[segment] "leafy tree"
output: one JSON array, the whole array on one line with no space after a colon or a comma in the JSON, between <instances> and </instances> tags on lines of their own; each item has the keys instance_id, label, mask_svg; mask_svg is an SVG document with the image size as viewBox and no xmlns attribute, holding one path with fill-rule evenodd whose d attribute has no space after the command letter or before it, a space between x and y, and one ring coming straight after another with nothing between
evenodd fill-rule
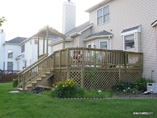
<instances>
[{"instance_id":1,"label":"leafy tree","mask_svg":"<svg viewBox=\"0 0 157 118\"><path fill-rule=\"evenodd\" d=\"M0 18L0 26L2 26L2 24L6 21L5 17L1 17L3 18Z\"/></svg>"}]
</instances>

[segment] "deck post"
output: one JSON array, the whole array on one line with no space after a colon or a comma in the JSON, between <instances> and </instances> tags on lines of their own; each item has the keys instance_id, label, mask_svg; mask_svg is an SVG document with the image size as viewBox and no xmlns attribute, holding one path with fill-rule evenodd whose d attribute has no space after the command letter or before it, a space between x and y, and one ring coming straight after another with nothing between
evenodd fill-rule
<instances>
[{"instance_id":1,"label":"deck post","mask_svg":"<svg viewBox=\"0 0 157 118\"><path fill-rule=\"evenodd\" d=\"M84 85L84 73L85 69L84 68L84 49L83 47L82 54L82 62L81 75L81 88L82 88L86 87Z\"/></svg>"},{"instance_id":2,"label":"deck post","mask_svg":"<svg viewBox=\"0 0 157 118\"><path fill-rule=\"evenodd\" d=\"M61 49L59 52L59 71L61 71Z\"/></svg>"},{"instance_id":3,"label":"deck post","mask_svg":"<svg viewBox=\"0 0 157 118\"><path fill-rule=\"evenodd\" d=\"M43 56L45 53L45 37L43 37Z\"/></svg>"},{"instance_id":4,"label":"deck post","mask_svg":"<svg viewBox=\"0 0 157 118\"><path fill-rule=\"evenodd\" d=\"M23 91L25 91L25 74L23 77Z\"/></svg>"},{"instance_id":5,"label":"deck post","mask_svg":"<svg viewBox=\"0 0 157 118\"><path fill-rule=\"evenodd\" d=\"M67 79L71 78L70 77L70 73L69 64L69 49L65 50L67 51L66 55L67 53L66 57L67 61L66 59L67 63L66 61L67 65Z\"/></svg>"},{"instance_id":6,"label":"deck post","mask_svg":"<svg viewBox=\"0 0 157 118\"><path fill-rule=\"evenodd\" d=\"M124 58L125 62L124 60L125 64L124 62L125 68L125 73L126 71L126 67L127 59L127 55L125 51L124 54Z\"/></svg>"},{"instance_id":7,"label":"deck post","mask_svg":"<svg viewBox=\"0 0 157 118\"><path fill-rule=\"evenodd\" d=\"M46 46L47 44L46 49L46 53L48 56L48 28L46 31L46 42L47 40Z\"/></svg>"},{"instance_id":8,"label":"deck post","mask_svg":"<svg viewBox=\"0 0 157 118\"><path fill-rule=\"evenodd\" d=\"M105 52L105 68L107 71L107 61L108 57L107 50Z\"/></svg>"},{"instance_id":9,"label":"deck post","mask_svg":"<svg viewBox=\"0 0 157 118\"><path fill-rule=\"evenodd\" d=\"M38 36L38 60L39 58L39 34Z\"/></svg>"},{"instance_id":10,"label":"deck post","mask_svg":"<svg viewBox=\"0 0 157 118\"><path fill-rule=\"evenodd\" d=\"M19 88L20 80L20 75L18 73L18 86Z\"/></svg>"}]
</instances>

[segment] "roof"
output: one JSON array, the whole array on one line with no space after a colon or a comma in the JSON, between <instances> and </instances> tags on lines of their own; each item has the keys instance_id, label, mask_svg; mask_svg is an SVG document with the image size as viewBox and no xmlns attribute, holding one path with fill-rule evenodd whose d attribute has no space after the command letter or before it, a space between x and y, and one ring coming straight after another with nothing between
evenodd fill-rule
<instances>
[{"instance_id":1,"label":"roof","mask_svg":"<svg viewBox=\"0 0 157 118\"><path fill-rule=\"evenodd\" d=\"M153 27L157 26L157 20L156 20L151 24L152 26Z\"/></svg>"},{"instance_id":2,"label":"roof","mask_svg":"<svg viewBox=\"0 0 157 118\"><path fill-rule=\"evenodd\" d=\"M106 4L114 0L104 0L99 3L86 10L85 12L90 12L96 9L101 7Z\"/></svg>"},{"instance_id":3,"label":"roof","mask_svg":"<svg viewBox=\"0 0 157 118\"><path fill-rule=\"evenodd\" d=\"M17 37L15 38L10 40L5 42L5 43L10 44L18 44L22 42L28 38L21 37Z\"/></svg>"},{"instance_id":4,"label":"roof","mask_svg":"<svg viewBox=\"0 0 157 118\"><path fill-rule=\"evenodd\" d=\"M87 29L93 26L93 23L90 24L89 20L88 22L86 22L77 27L76 27L70 31L65 34L67 36L73 35L74 34L75 34L79 33L77 34L81 33Z\"/></svg>"},{"instance_id":5,"label":"roof","mask_svg":"<svg viewBox=\"0 0 157 118\"><path fill-rule=\"evenodd\" d=\"M137 26L125 29L120 33L122 33L134 30L137 30L142 26L140 25Z\"/></svg>"},{"instance_id":6,"label":"roof","mask_svg":"<svg viewBox=\"0 0 157 118\"><path fill-rule=\"evenodd\" d=\"M104 37L113 36L113 34L104 30L103 31L92 34L87 37L85 37L87 38L83 40L85 41L96 38L100 37Z\"/></svg>"}]
</instances>

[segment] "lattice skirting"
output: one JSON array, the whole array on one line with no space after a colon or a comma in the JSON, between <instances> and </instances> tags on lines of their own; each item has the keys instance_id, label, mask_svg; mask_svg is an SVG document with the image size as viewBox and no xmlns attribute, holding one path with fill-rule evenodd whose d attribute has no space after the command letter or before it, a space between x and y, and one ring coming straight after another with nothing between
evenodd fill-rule
<instances>
[{"instance_id":1,"label":"lattice skirting","mask_svg":"<svg viewBox=\"0 0 157 118\"><path fill-rule=\"evenodd\" d=\"M64 81L68 78L66 77L73 78L75 82L77 82L78 87L81 87L81 74L85 75L84 76L84 83L83 83L85 88L89 90L94 89L111 89L117 82L122 81L134 81L138 79L138 78L142 76L142 70L138 69L126 69L126 70L121 68L119 69L106 69L108 70L98 68L94 69L95 68L85 68L83 72L81 72L81 68L71 68L67 70L55 70L54 78L53 79L53 83L61 81ZM69 75L69 76L67 75L68 73Z\"/></svg>"}]
</instances>

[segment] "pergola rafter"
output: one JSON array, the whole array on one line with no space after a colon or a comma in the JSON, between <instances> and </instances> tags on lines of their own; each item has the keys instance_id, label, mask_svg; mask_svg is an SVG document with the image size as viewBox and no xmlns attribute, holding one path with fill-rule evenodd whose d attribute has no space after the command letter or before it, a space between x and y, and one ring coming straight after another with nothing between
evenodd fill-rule
<instances>
[{"instance_id":1,"label":"pergola rafter","mask_svg":"<svg viewBox=\"0 0 157 118\"><path fill-rule=\"evenodd\" d=\"M46 39L46 45L47 43L46 48L46 53L48 56L48 37L49 35L61 37L63 40L63 50L65 47L65 40L66 36L55 29L52 28L48 26L46 26L44 27L38 31L37 36L38 34L38 59L39 57L39 36L42 36L43 38L43 56L45 53L45 37Z\"/></svg>"}]
</instances>

